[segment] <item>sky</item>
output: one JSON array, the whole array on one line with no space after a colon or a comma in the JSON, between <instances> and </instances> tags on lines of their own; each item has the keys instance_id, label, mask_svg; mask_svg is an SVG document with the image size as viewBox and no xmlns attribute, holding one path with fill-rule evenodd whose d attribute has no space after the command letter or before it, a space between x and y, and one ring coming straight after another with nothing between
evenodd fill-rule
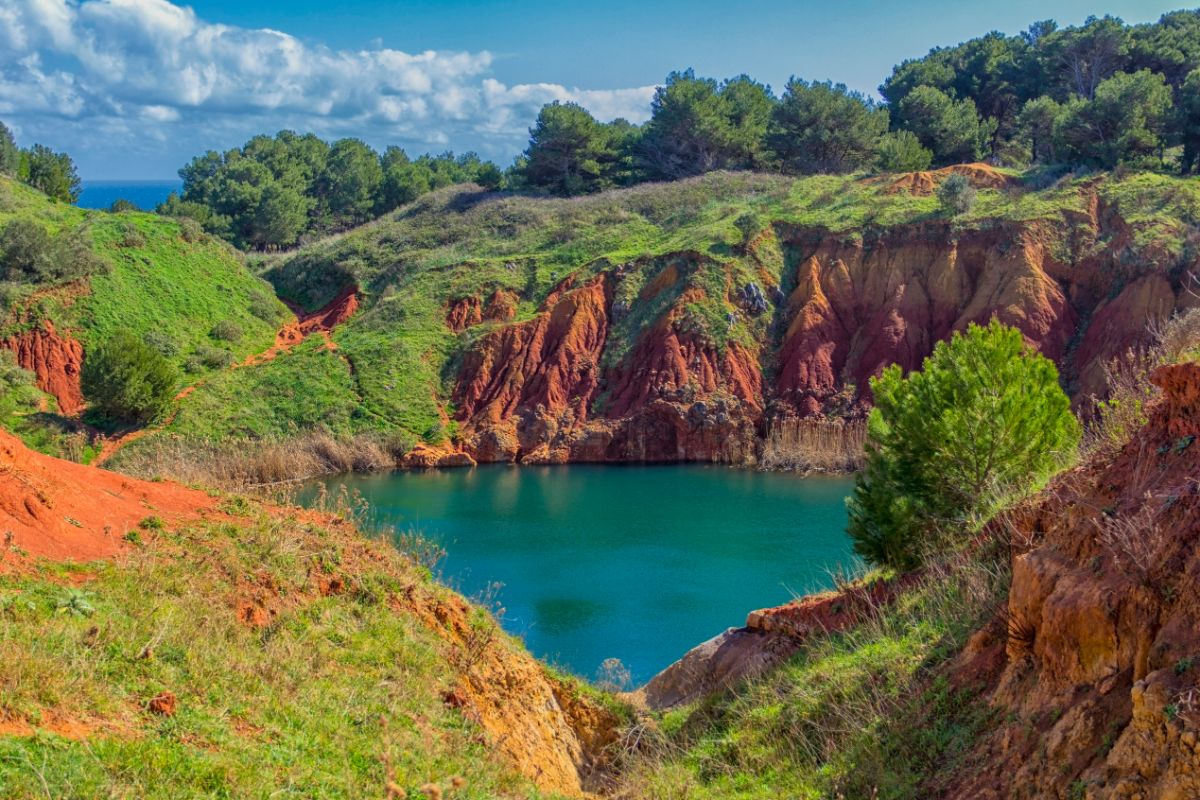
<instances>
[{"instance_id":1,"label":"sky","mask_svg":"<svg viewBox=\"0 0 1200 800\"><path fill-rule=\"evenodd\" d=\"M780 91L789 77L839 81L871 95L896 62L994 30L1015 34L1040 18L1076 25L1090 15L1114 14L1131 23L1151 21L1180 5L1152 0L822 0L768 0L753 3L707 0L610 0L596 3L492 0L429 2L373 0L198 0L187 6L162 0L0 0L0 118L14 130L20 144L43 143L73 155L85 180L169 178L195 154L239 145L253 135L288 128L332 138L356 136L377 147L398 143L411 153L473 150L506 166L524 147L539 107L553 100L580 102L600 119L646 120L654 88L671 70L692 67L698 74L720 78L746 73Z\"/></svg>"}]
</instances>

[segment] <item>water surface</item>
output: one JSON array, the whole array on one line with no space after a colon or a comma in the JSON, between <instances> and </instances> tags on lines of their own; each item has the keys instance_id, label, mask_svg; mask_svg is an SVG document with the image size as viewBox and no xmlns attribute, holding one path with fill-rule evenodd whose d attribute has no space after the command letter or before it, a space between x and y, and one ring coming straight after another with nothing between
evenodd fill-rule
<instances>
[{"instance_id":1,"label":"water surface","mask_svg":"<svg viewBox=\"0 0 1200 800\"><path fill-rule=\"evenodd\" d=\"M125 180L83 181L77 205L83 208L100 209L108 209L117 199L126 199L142 210L153 211L172 192L180 191L182 184L180 180L157 180L131 181Z\"/></svg>"},{"instance_id":2,"label":"water surface","mask_svg":"<svg viewBox=\"0 0 1200 800\"><path fill-rule=\"evenodd\" d=\"M699 465L647 466L574 465L550 467L484 466L469 470L398 472L386 475L340 477L326 482L333 490L342 485L360 491L380 520L404 529L417 527L449 551L440 568L446 581L470 596L499 581L506 629L523 637L534 654L589 678L607 657L619 658L640 684L695 645L731 626L741 626L749 610L785 602L797 594L830 586L830 569L852 562L843 501L853 483L844 478L810 478Z\"/></svg>"}]
</instances>

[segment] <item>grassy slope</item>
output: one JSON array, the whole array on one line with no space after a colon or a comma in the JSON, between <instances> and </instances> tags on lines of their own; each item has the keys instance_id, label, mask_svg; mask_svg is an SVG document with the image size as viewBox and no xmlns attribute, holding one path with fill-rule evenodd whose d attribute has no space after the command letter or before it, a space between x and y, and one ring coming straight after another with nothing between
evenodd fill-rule
<instances>
[{"instance_id":1,"label":"grassy slope","mask_svg":"<svg viewBox=\"0 0 1200 800\"><path fill-rule=\"evenodd\" d=\"M782 668L729 694L666 713L662 721L662 739L623 775L623 789L636 797L759 800L780 797L821 800L837 797L916 800L936 771L958 763L974 737L992 721L988 709L976 701L978 686L953 687L935 671L993 611L1007 588L1007 569L998 559L982 563L961 563L904 592L895 604L855 630L810 642Z\"/></svg>"},{"instance_id":2,"label":"grassy slope","mask_svg":"<svg viewBox=\"0 0 1200 800\"><path fill-rule=\"evenodd\" d=\"M0 737L0 793L5 797L292 797L351 798L382 796L389 778L415 798L429 781L449 790L452 777L466 778L466 786L446 796L466 799L537 794L485 749L479 729L441 699L453 677L447 645L405 608L400 598L442 593L427 574L385 547L366 545L357 531L282 516L235 497L223 507L237 518L164 530L146 524L134 553L116 562L79 565L44 564L28 575L0 577L0 720L32 720L34 735ZM239 621L234 605L263 587L273 587L279 615L258 629ZM346 591L326 598L316 592L311 570L344 577ZM179 703L173 717L149 712L148 700L168 690ZM66 720L90 732L85 740L55 734ZM392 760L385 777L384 754Z\"/></svg>"},{"instance_id":3,"label":"grassy slope","mask_svg":"<svg viewBox=\"0 0 1200 800\"><path fill-rule=\"evenodd\" d=\"M82 341L85 349L123 327L168 344L169 359L180 369L180 388L222 371L222 363L241 360L272 345L277 327L288 313L269 286L246 269L239 254L220 241L206 236L190 236L177 222L151 214L134 212L118 214L86 210L50 200L31 188L0 177L0 226L17 218L37 221L53 233L82 229L90 236L94 251L111 269L86 279L81 283L53 287L23 285L12 291L7 307L0 308L0 336L12 335L47 318ZM51 418L35 419L10 419L7 423L32 445L53 452L57 441L52 432L62 426ZM243 333L236 341L221 341L210 334L219 322L233 322Z\"/></svg>"},{"instance_id":4,"label":"grassy slope","mask_svg":"<svg viewBox=\"0 0 1200 800\"><path fill-rule=\"evenodd\" d=\"M935 198L888 192L889 180L827 175L797 179L768 175L716 173L692 180L640 187L570 200L493 196L458 186L434 193L382 220L262 265L282 295L313 309L322 305L347 283L358 283L365 295L364 311L334 334L343 363L328 360L332 374L313 377L311 355L285 356L256 375L254 369L201 389L170 430L216 440L236 431L285 437L294 426L323 425L342 435L385 429L409 438L443 439L447 432L439 411L447 408L454 359L488 324L456 335L443 325L447 302L470 294L485 299L497 288L519 294L518 320L532 315L551 288L569 273L586 276L613 264L634 262L638 267L621 282L620 295L629 299L664 266L660 256L691 250L704 257L691 283L703 287L708 299L688 306L686 323L721 347L731 339L763 341L769 319L744 320L729 330L727 294L745 282L786 281L786 256L768 234L752 259L741 254L736 219L751 212L763 223L790 223L855 238L866 228L910 225L942 218ZM981 190L974 209L955 223L963 227L986 227L1000 221L1052 220L1060 229L1077 222L1088 210L1081 188L1096 185L1101 198L1132 223L1138 247L1182 259L1189 227L1200 220L1200 180L1135 174L1127 177L1095 176L1063 181L1046 189ZM261 424L249 426L230 402L250 388L278 382L313 385L333 409L329 419L318 408L299 409L291 396L259 398ZM655 309L638 305L613 329L606 360L618 360L655 316Z\"/></svg>"}]
</instances>

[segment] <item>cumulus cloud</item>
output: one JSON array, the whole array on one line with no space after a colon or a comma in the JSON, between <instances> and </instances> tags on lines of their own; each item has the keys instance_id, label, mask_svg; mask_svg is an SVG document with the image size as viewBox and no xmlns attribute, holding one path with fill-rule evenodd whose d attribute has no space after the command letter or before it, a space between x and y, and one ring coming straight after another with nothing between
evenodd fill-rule
<instances>
[{"instance_id":1,"label":"cumulus cloud","mask_svg":"<svg viewBox=\"0 0 1200 800\"><path fill-rule=\"evenodd\" d=\"M231 138L288 127L329 135L358 135L376 144L397 143L413 147L471 146L493 157L508 158L519 149L540 106L553 100L580 102L601 120L623 117L636 122L647 118L653 87L583 90L550 83L507 85L491 76L493 58L489 52L403 52L379 46L351 51L310 44L278 30L242 28L201 20L192 9L157 0L0 0L0 115L25 137L36 136L74 152L82 149L84 162L121 155L163 153L163 142L200 144L202 148L232 145Z\"/></svg>"}]
</instances>

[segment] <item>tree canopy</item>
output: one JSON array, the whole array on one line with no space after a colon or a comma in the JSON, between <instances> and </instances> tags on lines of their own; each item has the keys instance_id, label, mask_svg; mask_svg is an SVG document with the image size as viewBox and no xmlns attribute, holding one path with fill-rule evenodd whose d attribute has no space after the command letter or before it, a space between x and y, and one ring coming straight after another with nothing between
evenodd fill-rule
<instances>
[{"instance_id":1,"label":"tree canopy","mask_svg":"<svg viewBox=\"0 0 1200 800\"><path fill-rule=\"evenodd\" d=\"M905 376L899 365L892 365L870 382L875 404L870 414L867 462L849 502L849 531L858 553L873 562L903 569L914 567L930 552L964 542L974 526L1009 501L1034 490L1073 458L1081 432L1053 363L1028 347L1019 331L993 320L987 327L975 325L938 344L919 370Z\"/></svg>"}]
</instances>

